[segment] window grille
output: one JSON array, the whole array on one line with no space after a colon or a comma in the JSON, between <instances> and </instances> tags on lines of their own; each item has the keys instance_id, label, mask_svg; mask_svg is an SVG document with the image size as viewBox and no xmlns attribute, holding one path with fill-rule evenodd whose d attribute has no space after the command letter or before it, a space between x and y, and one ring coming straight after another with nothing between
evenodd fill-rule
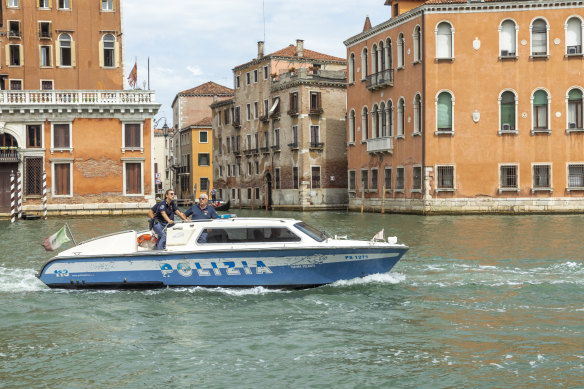
<instances>
[{"instance_id":1,"label":"window grille","mask_svg":"<svg viewBox=\"0 0 584 389\"><path fill-rule=\"evenodd\" d=\"M506 189L515 189L518 187L517 176L517 166L501 166L501 188Z\"/></svg>"},{"instance_id":2,"label":"window grille","mask_svg":"<svg viewBox=\"0 0 584 389\"><path fill-rule=\"evenodd\" d=\"M568 186L571 188L584 188L584 164L579 164L577 165L569 165L568 170L569 170L568 175Z\"/></svg>"},{"instance_id":3,"label":"window grille","mask_svg":"<svg viewBox=\"0 0 584 389\"><path fill-rule=\"evenodd\" d=\"M438 181L437 186L441 189L454 189L454 184L453 180L454 176L454 166L438 166L437 170L438 172Z\"/></svg>"},{"instance_id":4,"label":"window grille","mask_svg":"<svg viewBox=\"0 0 584 389\"><path fill-rule=\"evenodd\" d=\"M26 157L25 160L25 195L42 195L42 183L43 161L43 157Z\"/></svg>"},{"instance_id":5,"label":"window grille","mask_svg":"<svg viewBox=\"0 0 584 389\"><path fill-rule=\"evenodd\" d=\"M534 188L550 188L550 166L546 165L538 165L533 167L533 184Z\"/></svg>"}]
</instances>

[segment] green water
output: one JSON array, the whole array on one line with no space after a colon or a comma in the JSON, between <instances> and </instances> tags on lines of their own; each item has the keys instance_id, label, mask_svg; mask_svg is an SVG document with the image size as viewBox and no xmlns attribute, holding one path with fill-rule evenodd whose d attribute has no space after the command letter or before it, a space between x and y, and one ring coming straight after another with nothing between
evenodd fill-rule
<instances>
[{"instance_id":1,"label":"green water","mask_svg":"<svg viewBox=\"0 0 584 389\"><path fill-rule=\"evenodd\" d=\"M334 234L368 240L383 227L386 235L396 235L412 248L390 273L302 291L251 289L170 289L150 291L60 291L47 289L34 275L50 256L38 243L68 222L78 241L113 231L146 227L146 217L52 219L41 221L0 222L0 388L156 388L413 388L510 387L521 388L584 387L584 266L581 234L584 216L442 216L428 217L401 215L273 212L233 210L240 215L296 217Z\"/></svg>"}]
</instances>

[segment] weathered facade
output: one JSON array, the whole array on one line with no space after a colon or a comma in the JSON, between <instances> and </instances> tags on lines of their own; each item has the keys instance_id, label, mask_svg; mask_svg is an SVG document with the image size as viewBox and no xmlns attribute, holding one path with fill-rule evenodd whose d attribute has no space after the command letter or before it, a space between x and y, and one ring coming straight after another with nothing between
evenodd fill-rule
<instances>
[{"instance_id":1,"label":"weathered facade","mask_svg":"<svg viewBox=\"0 0 584 389\"><path fill-rule=\"evenodd\" d=\"M159 109L152 91L123 91L121 28L121 12L118 0L102 1L97 3L77 1L52 1L40 2L12 0L1 2L0 9L2 30L7 32L0 37L0 171L0 214L7 215L10 211L10 174L21 174L23 185L23 211L31 213L41 213L42 175L46 172L48 214L107 214L141 212L150 206L154 196L151 119Z\"/></svg>"},{"instance_id":2,"label":"weathered facade","mask_svg":"<svg viewBox=\"0 0 584 389\"><path fill-rule=\"evenodd\" d=\"M295 44L264 57L263 42L259 42L257 59L234 68L235 97L232 101L213 104L214 152L214 168L215 186L221 196L231 199L233 206L306 209L346 207L346 202L345 95L346 81L344 70L346 62L342 59L305 49L302 39Z\"/></svg>"},{"instance_id":3,"label":"weathered facade","mask_svg":"<svg viewBox=\"0 0 584 389\"><path fill-rule=\"evenodd\" d=\"M410 1L388 0L393 16L387 21L373 28L367 21L363 32L346 40L348 64L348 115L347 128L350 208L400 212L428 213L531 212L584 212L584 133L582 120L584 60L582 46L584 5L577 1Z\"/></svg>"}]
</instances>

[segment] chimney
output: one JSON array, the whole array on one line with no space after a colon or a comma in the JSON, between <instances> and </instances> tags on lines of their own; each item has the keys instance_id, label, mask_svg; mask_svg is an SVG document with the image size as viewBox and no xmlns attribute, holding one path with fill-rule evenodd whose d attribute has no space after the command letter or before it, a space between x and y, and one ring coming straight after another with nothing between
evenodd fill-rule
<instances>
[{"instance_id":1,"label":"chimney","mask_svg":"<svg viewBox=\"0 0 584 389\"><path fill-rule=\"evenodd\" d=\"M303 45L304 41L300 39L297 39L296 42L296 53L297 57L303 57L303 52L304 50Z\"/></svg>"},{"instance_id":2,"label":"chimney","mask_svg":"<svg viewBox=\"0 0 584 389\"><path fill-rule=\"evenodd\" d=\"M264 42L262 41L258 41L258 57L256 58L261 59L264 55Z\"/></svg>"}]
</instances>

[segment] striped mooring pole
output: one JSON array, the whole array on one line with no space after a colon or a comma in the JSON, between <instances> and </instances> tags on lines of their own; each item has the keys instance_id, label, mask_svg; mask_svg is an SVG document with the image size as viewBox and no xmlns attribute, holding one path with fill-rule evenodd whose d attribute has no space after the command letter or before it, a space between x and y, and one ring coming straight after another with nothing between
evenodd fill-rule
<instances>
[{"instance_id":1,"label":"striped mooring pole","mask_svg":"<svg viewBox=\"0 0 584 389\"><path fill-rule=\"evenodd\" d=\"M42 194L43 214L43 219L47 220L47 195L46 176L46 171L43 170L42 179Z\"/></svg>"},{"instance_id":2,"label":"striped mooring pole","mask_svg":"<svg viewBox=\"0 0 584 389\"><path fill-rule=\"evenodd\" d=\"M11 224L15 222L16 212L15 183L15 176L14 171L11 171L10 177L11 189L11 212L10 216L11 220Z\"/></svg>"},{"instance_id":3,"label":"striped mooring pole","mask_svg":"<svg viewBox=\"0 0 584 389\"><path fill-rule=\"evenodd\" d=\"M17 219L22 219L22 179L20 171L17 171L17 211L18 209L17 215Z\"/></svg>"}]
</instances>

